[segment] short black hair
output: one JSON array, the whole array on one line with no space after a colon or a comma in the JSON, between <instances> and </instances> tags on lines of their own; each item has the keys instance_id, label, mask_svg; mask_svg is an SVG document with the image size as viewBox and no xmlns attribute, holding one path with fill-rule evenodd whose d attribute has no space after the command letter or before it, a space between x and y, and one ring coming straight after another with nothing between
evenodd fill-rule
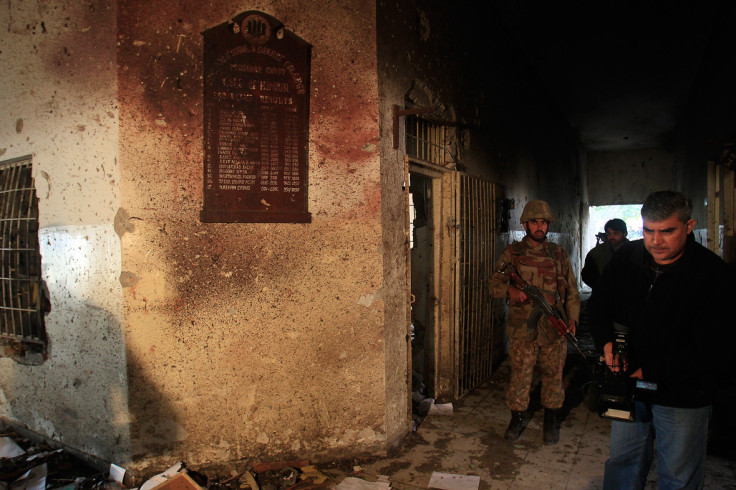
<instances>
[{"instance_id":1,"label":"short black hair","mask_svg":"<svg viewBox=\"0 0 736 490\"><path fill-rule=\"evenodd\" d=\"M604 230L612 229L610 230L623 232L628 235L628 233L626 222L618 218L613 218L605 223Z\"/></svg>"},{"instance_id":2,"label":"short black hair","mask_svg":"<svg viewBox=\"0 0 736 490\"><path fill-rule=\"evenodd\" d=\"M692 201L680 192L670 191L658 191L650 194L647 197L641 209L641 217L650 221L662 221L670 217L673 213L677 213L679 220L684 223L687 223L691 216L692 210Z\"/></svg>"}]
</instances>

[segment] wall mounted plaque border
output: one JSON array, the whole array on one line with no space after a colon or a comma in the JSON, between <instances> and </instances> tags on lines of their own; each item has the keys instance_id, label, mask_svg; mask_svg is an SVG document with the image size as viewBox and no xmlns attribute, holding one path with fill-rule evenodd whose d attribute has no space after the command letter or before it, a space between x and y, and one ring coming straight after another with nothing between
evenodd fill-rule
<instances>
[{"instance_id":1,"label":"wall mounted plaque border","mask_svg":"<svg viewBox=\"0 0 736 490\"><path fill-rule=\"evenodd\" d=\"M224 23L203 32L204 47L204 198L200 218L202 222L281 222L304 223L312 221L308 207L308 158L309 90L311 59L311 45L286 29L280 21L260 11L246 11L233 18L233 23Z\"/></svg>"}]
</instances>

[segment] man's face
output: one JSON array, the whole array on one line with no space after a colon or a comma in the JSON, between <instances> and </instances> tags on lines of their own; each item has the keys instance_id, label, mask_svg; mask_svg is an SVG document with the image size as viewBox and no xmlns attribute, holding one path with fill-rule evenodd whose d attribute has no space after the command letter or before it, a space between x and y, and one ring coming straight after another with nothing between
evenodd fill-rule
<instances>
[{"instance_id":1,"label":"man's face","mask_svg":"<svg viewBox=\"0 0 736 490\"><path fill-rule=\"evenodd\" d=\"M533 219L524 223L525 228L528 236L532 239L538 242L542 242L545 240L548 229L549 222L543 219Z\"/></svg>"},{"instance_id":2,"label":"man's face","mask_svg":"<svg viewBox=\"0 0 736 490\"><path fill-rule=\"evenodd\" d=\"M691 219L685 224L678 218L677 213L673 213L671 216L661 221L650 221L646 219L643 220L643 234L645 247L652 256L657 264L664 265L675 262L683 254L686 243L687 236L692 230L696 220Z\"/></svg>"},{"instance_id":3,"label":"man's face","mask_svg":"<svg viewBox=\"0 0 736 490\"><path fill-rule=\"evenodd\" d=\"M622 231L617 231L610 228L606 228L606 232L607 240L611 247L615 249L619 247L623 242L626 237L626 233Z\"/></svg>"}]
</instances>

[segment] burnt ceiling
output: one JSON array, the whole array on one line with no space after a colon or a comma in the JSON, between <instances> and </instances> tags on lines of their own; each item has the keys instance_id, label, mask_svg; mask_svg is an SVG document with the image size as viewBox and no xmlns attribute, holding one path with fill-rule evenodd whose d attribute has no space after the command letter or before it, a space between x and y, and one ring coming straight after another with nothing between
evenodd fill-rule
<instances>
[{"instance_id":1,"label":"burnt ceiling","mask_svg":"<svg viewBox=\"0 0 736 490\"><path fill-rule=\"evenodd\" d=\"M736 20L736 1L656 1L648 2L628 0L586 2L533 2L513 0L495 0L495 11L526 55L530 64L588 150L599 151L668 148L683 138L719 144L736 139L736 104L734 76L736 72L736 36L732 33Z\"/></svg>"}]
</instances>

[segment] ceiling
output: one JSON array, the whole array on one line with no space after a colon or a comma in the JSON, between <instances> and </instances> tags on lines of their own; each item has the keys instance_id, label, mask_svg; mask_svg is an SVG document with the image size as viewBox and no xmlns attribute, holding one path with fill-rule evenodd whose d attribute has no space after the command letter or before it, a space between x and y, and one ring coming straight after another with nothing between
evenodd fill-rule
<instances>
[{"instance_id":1,"label":"ceiling","mask_svg":"<svg viewBox=\"0 0 736 490\"><path fill-rule=\"evenodd\" d=\"M497 12L527 56L531 64L588 151L602 151L668 148L675 138L689 133L705 139L726 139L736 137L736 105L733 74L736 67L736 40L731 32L736 22L734 1L669 1L603 0L592 2L536 2L513 0L496 0L494 4Z\"/></svg>"}]
</instances>

